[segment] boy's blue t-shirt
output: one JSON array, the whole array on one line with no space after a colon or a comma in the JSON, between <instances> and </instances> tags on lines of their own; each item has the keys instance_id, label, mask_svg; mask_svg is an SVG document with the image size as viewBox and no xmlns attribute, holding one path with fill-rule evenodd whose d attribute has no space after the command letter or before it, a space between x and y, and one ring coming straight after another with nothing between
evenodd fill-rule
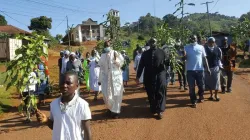
<instances>
[{"instance_id":1,"label":"boy's blue t-shirt","mask_svg":"<svg viewBox=\"0 0 250 140\"><path fill-rule=\"evenodd\" d=\"M191 44L186 46L185 45L184 50L185 50L187 59L186 64L186 69L189 70L204 70L203 59L202 61L203 57L206 57L206 53L204 47L201 45L197 44L195 45Z\"/></svg>"}]
</instances>

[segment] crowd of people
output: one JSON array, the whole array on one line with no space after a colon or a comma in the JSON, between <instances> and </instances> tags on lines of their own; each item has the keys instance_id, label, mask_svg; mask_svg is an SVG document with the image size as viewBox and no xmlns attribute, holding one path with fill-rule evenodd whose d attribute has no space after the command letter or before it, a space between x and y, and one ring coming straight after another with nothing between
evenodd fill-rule
<instances>
[{"instance_id":1,"label":"crowd of people","mask_svg":"<svg viewBox=\"0 0 250 140\"><path fill-rule=\"evenodd\" d=\"M120 52L113 50L109 41L104 42L104 50L101 57L95 48L91 53L87 53L83 61L73 52L65 51L60 53L61 57L58 61L58 65L60 69L59 79L61 96L55 100L50 105L50 117L48 118L40 112L39 121L46 122L53 131L53 139L71 138L78 139L91 139L90 123L91 113L88 103L79 96L80 78L81 74L83 73L87 91L94 91L95 96L93 100L97 100L98 94L102 92L104 102L108 110L107 113L111 118L118 118L121 111L121 107L124 89L128 85L129 77L129 65L130 61L124 50ZM177 51L179 57L177 61L181 68L177 71L180 90L189 90L189 94L191 103L191 107L196 108L198 103L204 102L204 91L209 91L210 95L209 100L220 101L219 94L219 89L223 93L232 92L232 88L233 72L235 68L236 46L235 42L229 45L226 36L224 42L221 46L216 46L216 41L214 37L209 37L203 44L198 43L197 36L194 35L189 38L190 43ZM180 47L181 43L177 41L176 46L168 46L164 44L158 48L156 39L151 38L144 47L137 46L133 54L134 68L136 75L136 80L137 84L142 84L147 93L150 110L153 115L157 114L156 119L162 119L166 107L167 89L168 83L174 84L174 68L170 60L171 55L169 53L170 47ZM195 90L196 85L198 88L198 99Z\"/></svg>"}]
</instances>

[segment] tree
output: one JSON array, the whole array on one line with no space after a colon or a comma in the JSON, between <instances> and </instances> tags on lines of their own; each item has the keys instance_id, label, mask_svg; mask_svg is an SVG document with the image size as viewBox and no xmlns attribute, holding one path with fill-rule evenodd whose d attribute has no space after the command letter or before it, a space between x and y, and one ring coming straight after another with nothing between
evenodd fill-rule
<instances>
[{"instance_id":1,"label":"tree","mask_svg":"<svg viewBox=\"0 0 250 140\"><path fill-rule=\"evenodd\" d=\"M242 15L241 16L239 20L241 22L245 21L245 17L246 18L250 20L250 12L247 13Z\"/></svg>"},{"instance_id":2,"label":"tree","mask_svg":"<svg viewBox=\"0 0 250 140\"><path fill-rule=\"evenodd\" d=\"M124 31L128 32L127 33L127 36L130 36L132 33L131 24L128 22L127 22L123 25L125 26L121 28L125 30Z\"/></svg>"},{"instance_id":3,"label":"tree","mask_svg":"<svg viewBox=\"0 0 250 140\"><path fill-rule=\"evenodd\" d=\"M175 15L171 14L168 14L163 17L163 21L168 24L169 27L172 28L178 26L179 22L178 24L179 20L178 19Z\"/></svg>"},{"instance_id":4,"label":"tree","mask_svg":"<svg viewBox=\"0 0 250 140\"><path fill-rule=\"evenodd\" d=\"M8 25L7 24L7 22L4 16L2 15L0 15L0 26Z\"/></svg>"},{"instance_id":5,"label":"tree","mask_svg":"<svg viewBox=\"0 0 250 140\"><path fill-rule=\"evenodd\" d=\"M239 23L235 26L232 26L231 29L231 33L233 37L233 41L234 39L235 41L241 48L242 49L244 49L245 44L244 44L246 40L248 40L250 37L250 20L247 18L245 18L244 21L240 22L237 22Z\"/></svg>"},{"instance_id":6,"label":"tree","mask_svg":"<svg viewBox=\"0 0 250 140\"><path fill-rule=\"evenodd\" d=\"M59 34L57 34L55 38L59 43L60 43L63 37L63 35Z\"/></svg>"},{"instance_id":7,"label":"tree","mask_svg":"<svg viewBox=\"0 0 250 140\"><path fill-rule=\"evenodd\" d=\"M140 17L138 23L139 21L139 27L142 32L141 33L145 34L154 35L152 34L155 30L156 32L156 27L162 25L163 21L160 18L152 16L151 15L149 12L146 16L142 16ZM138 27L136 27L135 26L134 31L137 31L138 29Z\"/></svg>"},{"instance_id":8,"label":"tree","mask_svg":"<svg viewBox=\"0 0 250 140\"><path fill-rule=\"evenodd\" d=\"M42 16L35 18L31 19L31 23L30 26L27 27L31 30L32 30L36 31L39 35L40 34L44 32L48 32L49 29L51 29L52 25L51 26L52 20L51 18L47 18L46 16Z\"/></svg>"}]
</instances>

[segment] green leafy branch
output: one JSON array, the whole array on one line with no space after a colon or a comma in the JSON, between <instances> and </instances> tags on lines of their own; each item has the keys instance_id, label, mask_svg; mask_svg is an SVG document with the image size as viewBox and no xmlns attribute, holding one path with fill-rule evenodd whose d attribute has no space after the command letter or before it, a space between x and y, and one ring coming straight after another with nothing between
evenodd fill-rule
<instances>
[{"instance_id":1,"label":"green leafy branch","mask_svg":"<svg viewBox=\"0 0 250 140\"><path fill-rule=\"evenodd\" d=\"M231 33L233 37L233 41L234 39L238 45L239 44L242 48L240 49L243 49L245 45L244 43L246 43L244 42L250 38L250 20L246 18L243 18L245 19L241 22L240 20L236 26L232 26L231 29Z\"/></svg>"},{"instance_id":2,"label":"green leafy branch","mask_svg":"<svg viewBox=\"0 0 250 140\"><path fill-rule=\"evenodd\" d=\"M107 17L106 21L102 23L106 30L104 31L106 31L106 35L110 36L109 37L111 42L112 42L112 46L114 50L121 50L122 48L122 43L119 37L121 35L120 30L120 26L119 17L116 17L110 12L106 15Z\"/></svg>"},{"instance_id":3,"label":"green leafy branch","mask_svg":"<svg viewBox=\"0 0 250 140\"><path fill-rule=\"evenodd\" d=\"M16 86L16 87L20 93L21 92L25 89L25 87L29 85L29 80L28 78L33 69L38 67L36 66L44 62L39 58L42 57L48 58L48 48L45 44L44 41L45 37L35 33L31 35L33 36L18 36L17 39L29 41L27 45L23 45L17 49L16 48L15 55L15 59L7 63L7 76L5 80L6 83L7 81L7 85L6 90L7 90L12 86Z\"/></svg>"}]
</instances>

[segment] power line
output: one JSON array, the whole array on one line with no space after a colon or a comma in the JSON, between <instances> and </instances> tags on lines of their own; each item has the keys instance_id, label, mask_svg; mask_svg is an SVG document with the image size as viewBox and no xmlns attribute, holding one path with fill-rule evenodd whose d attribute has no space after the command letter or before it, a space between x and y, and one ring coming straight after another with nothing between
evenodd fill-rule
<instances>
[{"instance_id":1,"label":"power line","mask_svg":"<svg viewBox=\"0 0 250 140\"><path fill-rule=\"evenodd\" d=\"M21 8L21 10L34 10L40 12L38 11L44 12L48 12L52 14L57 13L62 13L60 14L66 13L61 10L60 11L56 10L50 10L43 8L35 8L37 7L30 4L28 6L25 2L25 5L21 5L20 3L12 1L2 1L6 3L2 3L4 4L8 4L12 5L15 9L14 10L12 8L12 11L16 10L16 9ZM24 1L21 1L22 4ZM5 9L7 8L2 8ZM47 6L46 8L48 8ZM17 7L14 7L15 6ZM26 7L27 6L29 7Z\"/></svg>"},{"instance_id":2,"label":"power line","mask_svg":"<svg viewBox=\"0 0 250 140\"><path fill-rule=\"evenodd\" d=\"M35 13L32 11L33 12L25 11L17 9L2 8L2 10L5 10L3 11L10 13L14 13L12 11L18 12L19 15L20 13L24 15L23 13L28 14L28 16L37 16L44 15L58 18L62 18L60 20L65 16L51 15L49 14L53 14L52 11L48 14L49 13L44 13L46 14L39 12L41 13ZM25 9L24 7L23 9Z\"/></svg>"},{"instance_id":3,"label":"power line","mask_svg":"<svg viewBox=\"0 0 250 140\"><path fill-rule=\"evenodd\" d=\"M38 4L43 5L45 5L49 7L57 8L71 11L78 12L84 12L96 14L100 14L100 12L96 12L84 10L74 9L61 6L48 4L47 3L43 3L38 1L30 0L24 0L26 1Z\"/></svg>"},{"instance_id":4,"label":"power line","mask_svg":"<svg viewBox=\"0 0 250 140\"><path fill-rule=\"evenodd\" d=\"M21 22L10 16L3 11L0 10L0 12L12 19L21 24L24 24L22 25L29 26Z\"/></svg>"},{"instance_id":5,"label":"power line","mask_svg":"<svg viewBox=\"0 0 250 140\"><path fill-rule=\"evenodd\" d=\"M212 9L215 8L215 7L219 1L220 0L217 0L215 4L210 10L210 11L214 10Z\"/></svg>"},{"instance_id":6,"label":"power line","mask_svg":"<svg viewBox=\"0 0 250 140\"><path fill-rule=\"evenodd\" d=\"M56 30L66 19L66 18L62 20L54 29Z\"/></svg>"},{"instance_id":7,"label":"power line","mask_svg":"<svg viewBox=\"0 0 250 140\"><path fill-rule=\"evenodd\" d=\"M2 11L3 12L11 14L23 16L28 17L32 17L32 18L36 16L27 15L25 14L13 13L15 12Z\"/></svg>"},{"instance_id":8,"label":"power line","mask_svg":"<svg viewBox=\"0 0 250 140\"><path fill-rule=\"evenodd\" d=\"M18 13L6 11L2 11L10 14L12 14L22 16L34 18L36 17L40 17L41 15L40 16L38 15L34 16L36 15L34 15L20 14ZM53 20L63 20L58 18L52 17L51 17ZM48 15L44 15L42 16L46 16ZM49 17L51 16L47 16Z\"/></svg>"}]
</instances>

